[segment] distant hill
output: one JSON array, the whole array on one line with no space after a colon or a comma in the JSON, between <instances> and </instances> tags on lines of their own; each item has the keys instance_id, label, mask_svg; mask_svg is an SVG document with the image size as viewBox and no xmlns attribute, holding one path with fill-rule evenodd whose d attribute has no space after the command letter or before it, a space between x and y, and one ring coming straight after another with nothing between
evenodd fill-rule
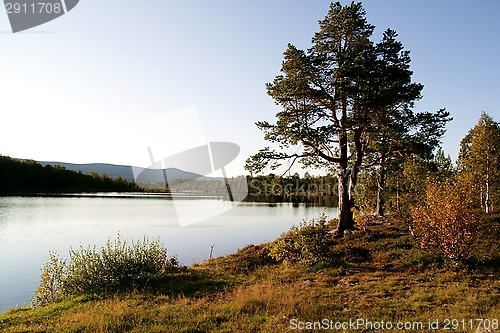
<instances>
[{"instance_id":1,"label":"distant hill","mask_svg":"<svg viewBox=\"0 0 500 333\"><path fill-rule=\"evenodd\" d=\"M114 179L120 177L127 181L136 182L132 166L118 165L101 163L81 164L58 162L37 161L42 165L60 165L68 170L72 170L77 172L80 171L84 174L89 174L93 171L99 174L105 174ZM195 178L210 179L194 173L184 171L174 168L168 168L163 170L159 169L150 169L134 167L138 175L137 182L148 182L153 183L164 180L165 175L167 179L197 179Z\"/></svg>"}]
</instances>

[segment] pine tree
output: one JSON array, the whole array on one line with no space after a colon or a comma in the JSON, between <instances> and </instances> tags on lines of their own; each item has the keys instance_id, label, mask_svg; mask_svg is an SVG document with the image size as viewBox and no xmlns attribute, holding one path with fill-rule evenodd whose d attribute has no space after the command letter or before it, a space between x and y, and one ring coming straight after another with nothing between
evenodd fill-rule
<instances>
[{"instance_id":1,"label":"pine tree","mask_svg":"<svg viewBox=\"0 0 500 333\"><path fill-rule=\"evenodd\" d=\"M281 152L266 147L247 160L246 169L257 173L268 167L275 169L281 166L284 161L288 161L289 169L297 160L305 166L321 167L329 170L336 170L338 185L339 224L336 235L342 236L345 230L354 229L353 217L354 195L358 174L374 138L380 129L379 125L403 112L407 112L421 96L422 85L411 81L410 60L409 54L396 39L397 34L389 28L384 34L383 40L375 45L370 39L375 27L367 22L362 4L353 2L345 7L337 2L331 4L327 17L320 22L320 31L315 34L312 40L313 45L306 53L290 44L285 52L281 75L276 76L273 82L267 84L267 92L282 109L277 115L276 125L265 121L256 123L258 127L265 132L265 140L280 144ZM287 147L300 147L290 154Z\"/></svg>"}]
</instances>

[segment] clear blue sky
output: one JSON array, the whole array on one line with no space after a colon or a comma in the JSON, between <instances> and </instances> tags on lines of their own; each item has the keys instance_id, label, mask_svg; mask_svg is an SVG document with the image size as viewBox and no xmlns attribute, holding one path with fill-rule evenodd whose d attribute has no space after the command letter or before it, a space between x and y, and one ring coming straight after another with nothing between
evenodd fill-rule
<instances>
[{"instance_id":1,"label":"clear blue sky","mask_svg":"<svg viewBox=\"0 0 500 333\"><path fill-rule=\"evenodd\" d=\"M309 48L311 38L329 9L329 1L288 1L116 0L96 1L82 0L71 12L53 21L22 33L12 34L6 13L0 13L0 153L14 157L78 163L100 162L141 166L149 166L148 137L164 126L159 120L166 112L189 106L197 110L205 139L209 141L231 141L241 146L241 161L267 144L254 124L258 120L273 121L278 108L265 91L265 84L279 74L283 52L289 42L302 49ZM424 84L423 99L416 104L415 111L433 111L446 106L455 120L449 124L443 147L455 161L461 138L475 125L483 110L500 122L499 64L500 1L432 1L370 0L363 2L368 21L377 27L373 39L379 40L383 31L389 27L397 31L405 47L411 51L414 81ZM180 135L171 130L164 134L164 144L171 146L188 137L199 137L199 126L191 126L192 116L175 120ZM242 165L233 165L227 172L234 175L243 173ZM152 119L152 128L142 125Z\"/></svg>"}]
</instances>

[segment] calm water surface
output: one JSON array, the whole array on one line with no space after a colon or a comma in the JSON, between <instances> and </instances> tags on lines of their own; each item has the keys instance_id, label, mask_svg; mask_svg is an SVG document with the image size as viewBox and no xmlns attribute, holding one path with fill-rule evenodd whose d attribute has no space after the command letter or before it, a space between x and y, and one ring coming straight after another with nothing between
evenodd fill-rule
<instances>
[{"instance_id":1,"label":"calm water surface","mask_svg":"<svg viewBox=\"0 0 500 333\"><path fill-rule=\"evenodd\" d=\"M311 207L293 207L289 204L279 204L272 206L265 204L239 204L222 214L200 223L180 228L173 201L162 198L72 197L0 197L0 311L16 305L27 305L39 284L41 268L48 259L49 250L57 250L63 258L68 258L68 248L91 245L103 246L109 238L115 238L119 232L125 239L141 239L146 235L151 238L159 237L168 250L169 255L177 255L181 264L188 265L208 259L211 245L214 244L214 256L229 254L248 244L257 244L273 240L293 225L297 225L302 219L316 217L325 210L328 216L336 217L336 208ZM227 202L215 200L190 199L179 203L191 209L193 214L204 214L208 212L220 210Z\"/></svg>"}]
</instances>

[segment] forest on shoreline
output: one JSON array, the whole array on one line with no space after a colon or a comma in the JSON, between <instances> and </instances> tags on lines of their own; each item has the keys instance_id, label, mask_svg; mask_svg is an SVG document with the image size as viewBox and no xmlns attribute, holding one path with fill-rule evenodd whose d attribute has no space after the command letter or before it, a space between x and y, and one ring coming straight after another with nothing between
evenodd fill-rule
<instances>
[{"instance_id":1,"label":"forest on shoreline","mask_svg":"<svg viewBox=\"0 0 500 333\"><path fill-rule=\"evenodd\" d=\"M94 172L89 175L67 169L59 165L47 165L43 166L39 163L33 160L20 160L0 155L0 194L5 195L33 193L67 193L90 192L128 192L143 191L135 183L127 181L119 177L114 179L104 174L100 175Z\"/></svg>"}]
</instances>

